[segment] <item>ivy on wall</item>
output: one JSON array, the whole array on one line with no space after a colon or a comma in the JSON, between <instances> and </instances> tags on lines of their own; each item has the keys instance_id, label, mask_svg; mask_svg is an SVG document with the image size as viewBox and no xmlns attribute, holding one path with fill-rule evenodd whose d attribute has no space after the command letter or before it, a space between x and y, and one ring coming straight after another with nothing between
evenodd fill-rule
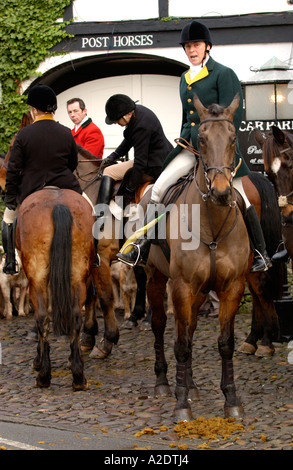
<instances>
[{"instance_id":1,"label":"ivy on wall","mask_svg":"<svg viewBox=\"0 0 293 470\"><path fill-rule=\"evenodd\" d=\"M6 152L14 134L18 129L23 113L27 111L26 96L21 95L20 84L34 76L40 63L47 58L58 54L50 50L68 36L65 28L68 22L58 21L63 18L64 9L70 4L72 0L1 0L0 5L0 82L2 90L2 98L0 102L0 152Z\"/></svg>"}]
</instances>

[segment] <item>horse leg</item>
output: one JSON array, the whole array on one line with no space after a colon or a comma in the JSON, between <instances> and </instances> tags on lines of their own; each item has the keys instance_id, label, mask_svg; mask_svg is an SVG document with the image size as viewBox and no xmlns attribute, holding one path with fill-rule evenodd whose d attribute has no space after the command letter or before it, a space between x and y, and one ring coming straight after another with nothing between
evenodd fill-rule
<instances>
[{"instance_id":1,"label":"horse leg","mask_svg":"<svg viewBox=\"0 0 293 470\"><path fill-rule=\"evenodd\" d=\"M30 289L31 300L34 308L36 321L36 325L38 334L38 338L37 355L34 361L33 365L35 370L38 370L38 375L36 381L36 386L41 388L45 388L50 386L51 380L51 371L50 352L50 348L48 340L49 328L49 318L47 310L45 306L44 296L40 292L36 293L35 289L31 286Z\"/></svg>"},{"instance_id":2,"label":"horse leg","mask_svg":"<svg viewBox=\"0 0 293 470\"><path fill-rule=\"evenodd\" d=\"M134 308L130 316L123 325L126 328L132 328L138 326L138 321L145 316L145 312L146 310L145 306L146 300L146 287L147 277L144 268L140 266L135 266L133 269L135 276L137 284L137 288Z\"/></svg>"},{"instance_id":3,"label":"horse leg","mask_svg":"<svg viewBox=\"0 0 293 470\"><path fill-rule=\"evenodd\" d=\"M224 413L226 418L230 417L241 418L243 417L244 413L241 403L236 394L236 389L234 381L233 361L234 345L234 323L235 315L244 291L245 282L243 279L235 282L229 290L219 294L220 304L219 316L220 326L220 334L218 340L218 347L222 362L222 366L221 389L224 395L225 399Z\"/></svg>"},{"instance_id":4,"label":"horse leg","mask_svg":"<svg viewBox=\"0 0 293 470\"><path fill-rule=\"evenodd\" d=\"M189 285L184 282L182 278L174 279L172 297L175 315L176 335L174 349L176 360L176 380L175 395L177 400L175 410L175 417L177 421L183 420L188 421L192 419L192 415L188 397L190 391L194 398L198 398L196 385L194 383L192 377L192 339L194 331L196 327L196 316L194 317L195 310L192 307L194 303L195 299L191 292Z\"/></svg>"},{"instance_id":5,"label":"horse leg","mask_svg":"<svg viewBox=\"0 0 293 470\"><path fill-rule=\"evenodd\" d=\"M253 308L251 328L250 333L243 344L239 347L238 351L248 354L254 354L260 357L265 357L273 355L275 350L272 342L279 339L279 328L278 319L272 296L269 291L271 291L268 273L256 273L247 275L248 284L253 300ZM261 343L257 347L257 341L261 339Z\"/></svg>"},{"instance_id":6,"label":"horse leg","mask_svg":"<svg viewBox=\"0 0 293 470\"><path fill-rule=\"evenodd\" d=\"M79 338L81 327L81 311L78 300L77 295L75 295L74 301L73 312L74 324L73 335L70 342L71 353L70 358L71 369L73 378L72 386L74 391L86 390L88 388L86 379L84 375L84 364L81 355L79 340Z\"/></svg>"},{"instance_id":7,"label":"horse leg","mask_svg":"<svg viewBox=\"0 0 293 470\"><path fill-rule=\"evenodd\" d=\"M94 291L94 287L92 281L88 287L87 292L87 296L85 304L85 317L83 327L80 338L80 342L81 350L85 352L90 351L94 348L95 344L95 337L98 333L98 325L96 315L96 296Z\"/></svg>"},{"instance_id":8,"label":"horse leg","mask_svg":"<svg viewBox=\"0 0 293 470\"><path fill-rule=\"evenodd\" d=\"M155 271L149 280L147 286L147 291L151 310L152 310L151 326L155 339L154 345L155 353L155 366L156 382L154 392L155 397L172 395L171 394L167 377L167 370L168 368L165 356L164 347L164 335L167 319L164 307L164 295L167 278L157 270Z\"/></svg>"},{"instance_id":9,"label":"horse leg","mask_svg":"<svg viewBox=\"0 0 293 470\"><path fill-rule=\"evenodd\" d=\"M101 266L97 269L93 270L93 276L94 282L100 302L104 318L104 336L99 346L95 346L90 354L90 357L101 358L107 357L112 352L113 344L117 344L119 339L119 332L116 318L114 310L114 299L111 276L110 266L101 259Z\"/></svg>"}]
</instances>

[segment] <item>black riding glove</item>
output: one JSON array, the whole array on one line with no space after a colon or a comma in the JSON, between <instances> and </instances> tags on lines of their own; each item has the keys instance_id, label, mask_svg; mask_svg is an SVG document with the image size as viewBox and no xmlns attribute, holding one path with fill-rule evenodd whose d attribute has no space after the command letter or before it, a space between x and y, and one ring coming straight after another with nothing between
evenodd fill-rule
<instances>
[{"instance_id":1,"label":"black riding glove","mask_svg":"<svg viewBox=\"0 0 293 470\"><path fill-rule=\"evenodd\" d=\"M114 152L112 153L102 161L101 168L103 170L107 167L113 164L114 164L118 163L115 161L121 157L115 152Z\"/></svg>"}]
</instances>

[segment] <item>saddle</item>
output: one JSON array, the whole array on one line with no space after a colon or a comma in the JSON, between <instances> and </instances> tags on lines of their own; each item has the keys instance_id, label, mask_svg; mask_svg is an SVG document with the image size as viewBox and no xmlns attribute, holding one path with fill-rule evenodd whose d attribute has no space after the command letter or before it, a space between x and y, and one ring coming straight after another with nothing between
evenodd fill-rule
<instances>
[{"instance_id":1,"label":"saddle","mask_svg":"<svg viewBox=\"0 0 293 470\"><path fill-rule=\"evenodd\" d=\"M166 207L174 203L182 193L191 183L193 179L194 175L193 168L186 176L182 177L174 184L169 186L164 193L161 198L159 202ZM163 239L155 237L150 243L160 246L169 264L170 261L170 249L166 239ZM168 217L168 215L165 216Z\"/></svg>"}]
</instances>

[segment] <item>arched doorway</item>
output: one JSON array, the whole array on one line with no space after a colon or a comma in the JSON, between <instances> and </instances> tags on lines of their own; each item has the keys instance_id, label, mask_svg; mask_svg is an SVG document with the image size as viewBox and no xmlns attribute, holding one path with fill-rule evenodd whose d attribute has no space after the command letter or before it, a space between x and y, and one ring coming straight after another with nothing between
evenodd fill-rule
<instances>
[{"instance_id":1,"label":"arched doorway","mask_svg":"<svg viewBox=\"0 0 293 470\"><path fill-rule=\"evenodd\" d=\"M179 136L181 123L181 107L179 95L179 81L181 73L186 69L186 65L173 60L158 56L132 53L118 53L116 54L105 54L89 56L70 62L65 63L47 71L41 78L35 81L33 85L41 82L52 87L58 96L58 108L56 114L56 119L63 124L71 128L72 124L67 115L66 103L68 99L75 97L81 97L85 102L88 110L88 114L101 129L105 137L105 156L121 142L123 131L120 126L109 126L105 124L105 103L112 94L119 93L127 94L140 104L147 106L155 112L161 121L165 132L171 142Z\"/></svg>"}]
</instances>

